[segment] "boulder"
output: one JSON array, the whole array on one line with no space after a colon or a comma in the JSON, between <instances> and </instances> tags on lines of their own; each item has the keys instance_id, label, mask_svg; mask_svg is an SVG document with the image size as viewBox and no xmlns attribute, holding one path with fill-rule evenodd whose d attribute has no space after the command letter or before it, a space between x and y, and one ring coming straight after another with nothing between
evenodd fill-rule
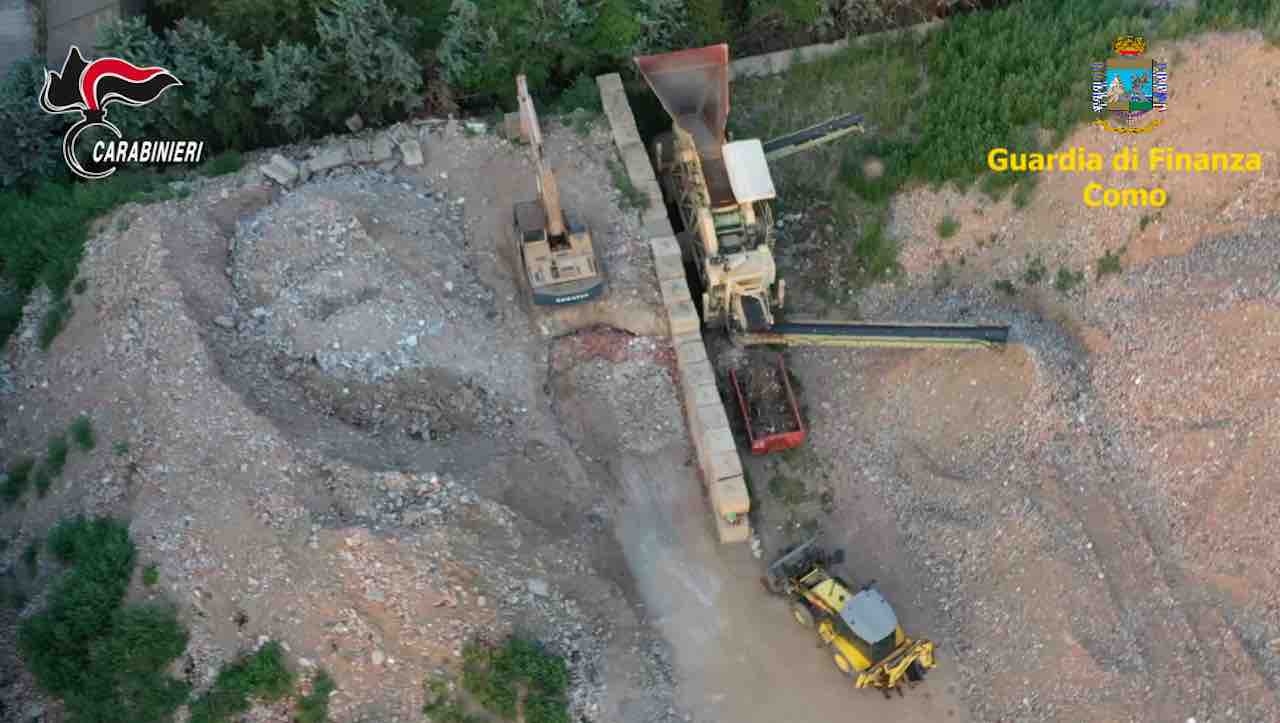
<instances>
[{"instance_id":1,"label":"boulder","mask_svg":"<svg viewBox=\"0 0 1280 723\"><path fill-rule=\"evenodd\" d=\"M345 123L347 127L352 133L356 133L363 129L364 125L363 119L358 114L354 114L346 120Z\"/></svg>"},{"instance_id":2,"label":"boulder","mask_svg":"<svg viewBox=\"0 0 1280 723\"><path fill-rule=\"evenodd\" d=\"M310 172L315 173L329 170L336 167L344 165L350 161L350 155L347 147L340 145L335 145L324 148L313 158L309 160L306 164Z\"/></svg>"},{"instance_id":3,"label":"boulder","mask_svg":"<svg viewBox=\"0 0 1280 723\"><path fill-rule=\"evenodd\" d=\"M261 170L264 175L282 185L289 186L296 182L299 177L299 170L296 164L279 154L271 156L270 162L261 166Z\"/></svg>"},{"instance_id":4,"label":"boulder","mask_svg":"<svg viewBox=\"0 0 1280 723\"><path fill-rule=\"evenodd\" d=\"M384 133L376 136L372 142L371 146L372 160L379 163L389 160L393 154L393 144L390 137Z\"/></svg>"},{"instance_id":5,"label":"boulder","mask_svg":"<svg viewBox=\"0 0 1280 723\"><path fill-rule=\"evenodd\" d=\"M421 166L424 162L424 156L421 145L418 140L410 138L404 141L400 144L400 148L403 158L404 164L410 167Z\"/></svg>"}]
</instances>

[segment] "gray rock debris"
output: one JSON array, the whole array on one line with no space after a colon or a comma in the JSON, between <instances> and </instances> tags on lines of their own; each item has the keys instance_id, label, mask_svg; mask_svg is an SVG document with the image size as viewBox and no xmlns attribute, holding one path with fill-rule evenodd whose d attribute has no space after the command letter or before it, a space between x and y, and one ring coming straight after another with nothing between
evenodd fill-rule
<instances>
[{"instance_id":1,"label":"gray rock debris","mask_svg":"<svg viewBox=\"0 0 1280 723\"><path fill-rule=\"evenodd\" d=\"M274 154L268 163L261 166L262 173L269 178L284 186L291 186L299 179L299 170L297 165L280 154Z\"/></svg>"},{"instance_id":2,"label":"gray rock debris","mask_svg":"<svg viewBox=\"0 0 1280 723\"><path fill-rule=\"evenodd\" d=\"M354 114L347 119L346 119L345 123L348 129L353 133L357 133L364 128L364 124L363 120L359 114Z\"/></svg>"}]
</instances>

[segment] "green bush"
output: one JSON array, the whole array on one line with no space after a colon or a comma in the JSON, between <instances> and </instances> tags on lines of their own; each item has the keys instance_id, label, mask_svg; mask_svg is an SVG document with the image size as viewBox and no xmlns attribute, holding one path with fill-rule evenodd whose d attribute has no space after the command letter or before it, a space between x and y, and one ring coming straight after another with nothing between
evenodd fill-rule
<instances>
[{"instance_id":1,"label":"green bush","mask_svg":"<svg viewBox=\"0 0 1280 723\"><path fill-rule=\"evenodd\" d=\"M25 456L10 464L6 471L7 478L3 485L0 485L0 496L7 502L11 504L19 499L30 486L35 463L33 458Z\"/></svg>"},{"instance_id":2,"label":"green bush","mask_svg":"<svg viewBox=\"0 0 1280 723\"><path fill-rule=\"evenodd\" d=\"M1023 274L1023 280L1025 285L1032 286L1039 284L1047 274L1047 269L1042 258L1038 256L1034 257L1027 255L1028 265Z\"/></svg>"},{"instance_id":3,"label":"green bush","mask_svg":"<svg viewBox=\"0 0 1280 723\"><path fill-rule=\"evenodd\" d=\"M1055 289L1062 293L1066 293L1080 284L1084 281L1084 271L1072 271L1066 267L1060 267L1055 277L1054 284Z\"/></svg>"},{"instance_id":4,"label":"green bush","mask_svg":"<svg viewBox=\"0 0 1280 723\"><path fill-rule=\"evenodd\" d=\"M81 415L72 422L68 430L71 437L80 448L85 451L89 451L95 448L96 444L96 436L92 424L91 418L87 415Z\"/></svg>"},{"instance_id":5,"label":"green bush","mask_svg":"<svg viewBox=\"0 0 1280 723\"><path fill-rule=\"evenodd\" d=\"M165 671L186 647L187 637L172 608L145 606L121 607L133 568L135 551L124 523L108 518L88 519L81 517L58 524L49 536L47 547L58 561L71 567L54 586L45 608L22 622L19 632L19 651L44 692L62 699L72 720L100 723L157 723L168 720L189 694L188 684L168 677Z\"/></svg>"},{"instance_id":6,"label":"green bush","mask_svg":"<svg viewBox=\"0 0 1280 723\"><path fill-rule=\"evenodd\" d=\"M133 17L102 25L98 30L96 49L101 54L120 58L142 66L158 65L172 71L171 49L161 36L153 32L142 17ZM189 85L166 89L157 101L141 107L128 108L125 112L109 113L110 121L118 127L124 138L138 138L152 131L168 131L164 126L165 106L176 103L175 96L188 92ZM187 78L177 74L178 79L186 84Z\"/></svg>"},{"instance_id":7,"label":"green bush","mask_svg":"<svg viewBox=\"0 0 1280 723\"><path fill-rule=\"evenodd\" d=\"M48 470L53 478L60 476L65 466L69 450L69 446L65 435L60 432L49 439L46 458L42 466Z\"/></svg>"},{"instance_id":8,"label":"green bush","mask_svg":"<svg viewBox=\"0 0 1280 723\"><path fill-rule=\"evenodd\" d=\"M1105 251L1103 256L1097 261L1096 275L1096 279L1100 279L1104 276L1110 274L1119 274L1122 270L1122 266L1121 257L1125 250L1123 247L1117 251L1109 250Z\"/></svg>"},{"instance_id":9,"label":"green bush","mask_svg":"<svg viewBox=\"0 0 1280 723\"><path fill-rule=\"evenodd\" d=\"M255 697L270 701L278 700L289 694L293 684L293 676L285 666L283 651L278 641L270 641L254 653L243 656L221 669L212 688L190 705L190 723L223 723L250 709L250 698Z\"/></svg>"},{"instance_id":10,"label":"green bush","mask_svg":"<svg viewBox=\"0 0 1280 723\"><path fill-rule=\"evenodd\" d=\"M728 42L729 26L724 16L723 0L688 0L687 4L691 35L697 46Z\"/></svg>"},{"instance_id":11,"label":"green bush","mask_svg":"<svg viewBox=\"0 0 1280 723\"><path fill-rule=\"evenodd\" d=\"M532 94L552 95L572 85L582 75L590 76L628 64L633 53L663 50L683 35L676 30L685 26L671 24L684 18L684 8L671 0L602 0L588 4L572 0L554 0L544 3L529 3L522 0L455 0L438 54L446 80L464 93L500 101L507 107L513 107L516 74L525 73Z\"/></svg>"},{"instance_id":12,"label":"green bush","mask_svg":"<svg viewBox=\"0 0 1280 723\"><path fill-rule=\"evenodd\" d=\"M23 561L28 571L29 576L34 577L38 570L38 557L40 545L40 540L32 540L25 549L23 555Z\"/></svg>"},{"instance_id":13,"label":"green bush","mask_svg":"<svg viewBox=\"0 0 1280 723\"><path fill-rule=\"evenodd\" d=\"M256 51L279 42L298 43L313 43L315 39L314 21L316 9L322 4L322 0L273 0L266 2L259 0L154 0L151 14L161 25L171 25L183 18L201 21L244 48Z\"/></svg>"},{"instance_id":14,"label":"green bush","mask_svg":"<svg viewBox=\"0 0 1280 723\"><path fill-rule=\"evenodd\" d=\"M326 723L328 719L329 699L331 694L336 688L333 680L324 669L320 669L312 681L312 692L300 699L298 705L299 712L296 718L296 723Z\"/></svg>"},{"instance_id":15,"label":"green bush","mask_svg":"<svg viewBox=\"0 0 1280 723\"><path fill-rule=\"evenodd\" d=\"M16 186L29 187L42 178L62 178L68 174L61 153L62 134L69 125L65 118L46 113L41 109L36 101L45 80L45 59L40 57L32 57L12 63L0 82L0 127L5 129L5 141L0 147L0 188L8 188Z\"/></svg>"},{"instance_id":16,"label":"green bush","mask_svg":"<svg viewBox=\"0 0 1280 723\"><path fill-rule=\"evenodd\" d=\"M252 103L256 76L252 53L243 49L232 40L199 20L182 20L164 35L170 57L169 70L185 84L175 92L166 92L159 101L168 131L175 138L204 138L208 145L216 149L253 147L266 138L261 130L262 123Z\"/></svg>"},{"instance_id":17,"label":"green bush","mask_svg":"<svg viewBox=\"0 0 1280 723\"><path fill-rule=\"evenodd\" d=\"M52 485L53 477L47 465L39 465L33 474L34 487L39 498L44 498L47 494Z\"/></svg>"},{"instance_id":18,"label":"green bush","mask_svg":"<svg viewBox=\"0 0 1280 723\"><path fill-rule=\"evenodd\" d=\"M463 687L487 710L509 719L514 718L517 710L518 684L525 687L524 711L526 723L569 723L569 718L565 694L569 680L567 666L564 659L548 652L539 643L512 637L499 647L490 647L475 643L467 645L464 652Z\"/></svg>"},{"instance_id":19,"label":"green bush","mask_svg":"<svg viewBox=\"0 0 1280 723\"><path fill-rule=\"evenodd\" d=\"M318 94L317 70L319 66L319 58L315 50L306 46L282 42L263 51L263 57L257 63L257 87L253 97L253 106L266 112L269 123L282 130L289 139L297 139L305 133L309 116Z\"/></svg>"},{"instance_id":20,"label":"green bush","mask_svg":"<svg viewBox=\"0 0 1280 723\"><path fill-rule=\"evenodd\" d=\"M319 54L327 69L326 104L331 104L330 118L336 122L357 109L366 120L378 123L389 117L398 117L421 106L422 100L422 67L406 48L411 45L415 21L400 17L381 0L333 0L329 11L317 13L317 30L319 37Z\"/></svg>"},{"instance_id":21,"label":"green bush","mask_svg":"<svg viewBox=\"0 0 1280 723\"><path fill-rule=\"evenodd\" d=\"M153 587L159 582L159 572L158 567L155 563L151 563L144 569L142 578L144 586Z\"/></svg>"}]
</instances>

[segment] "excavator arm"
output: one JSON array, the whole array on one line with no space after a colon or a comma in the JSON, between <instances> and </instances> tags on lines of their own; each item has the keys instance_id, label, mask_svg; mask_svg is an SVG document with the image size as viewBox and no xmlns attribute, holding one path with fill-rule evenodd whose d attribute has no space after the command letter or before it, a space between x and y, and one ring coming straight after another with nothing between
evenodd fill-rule
<instances>
[{"instance_id":1,"label":"excavator arm","mask_svg":"<svg viewBox=\"0 0 1280 723\"><path fill-rule=\"evenodd\" d=\"M517 77L518 104L522 133L529 143L535 167L540 201L545 214L548 234L553 237L562 236L564 232L558 187L554 173L545 160L543 153L543 144L540 126L532 99L528 91L526 76L522 74Z\"/></svg>"}]
</instances>

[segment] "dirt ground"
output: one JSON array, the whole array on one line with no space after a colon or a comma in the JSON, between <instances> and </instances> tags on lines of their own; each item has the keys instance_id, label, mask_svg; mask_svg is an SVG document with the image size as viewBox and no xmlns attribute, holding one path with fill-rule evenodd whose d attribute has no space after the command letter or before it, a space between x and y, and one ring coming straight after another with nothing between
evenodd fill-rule
<instances>
[{"instance_id":1,"label":"dirt ground","mask_svg":"<svg viewBox=\"0 0 1280 723\"><path fill-rule=\"evenodd\" d=\"M954 670L974 721L1260 721L1280 719L1280 604L1275 536L1266 534L1280 506L1274 475L1280 360L1280 209L1276 148L1280 119L1273 109L1229 102L1241 92L1271 98L1280 84L1280 57L1255 34L1212 35L1153 52L1172 58L1169 119L1156 133L1125 138L1142 153L1154 143L1189 151L1263 151L1261 173L1217 176L1128 174L1097 180L1115 186L1165 186L1172 198L1166 209L1088 209L1081 202L1084 174L1045 174L1026 209L948 190L912 189L893 201L892 231L903 243L904 280L865 292L857 301L860 319L1010 322L1013 343L1004 351L792 351L788 362L800 381L810 435L804 450L748 461L766 552L816 530L847 549L854 578L875 577L913 629L940 642L940 668ZM1109 153L1119 146L1112 134L1084 127L1064 143ZM1059 267L1086 272L1080 287L1055 290L1052 275ZM1121 272L1097 277L1097 259L1123 250ZM1042 258L1049 276L1035 285L1026 280L1028 261ZM935 229L947 214L961 221L958 234L943 240ZM1017 283L1013 297L991 288L1000 278Z\"/></svg>"}]
</instances>

